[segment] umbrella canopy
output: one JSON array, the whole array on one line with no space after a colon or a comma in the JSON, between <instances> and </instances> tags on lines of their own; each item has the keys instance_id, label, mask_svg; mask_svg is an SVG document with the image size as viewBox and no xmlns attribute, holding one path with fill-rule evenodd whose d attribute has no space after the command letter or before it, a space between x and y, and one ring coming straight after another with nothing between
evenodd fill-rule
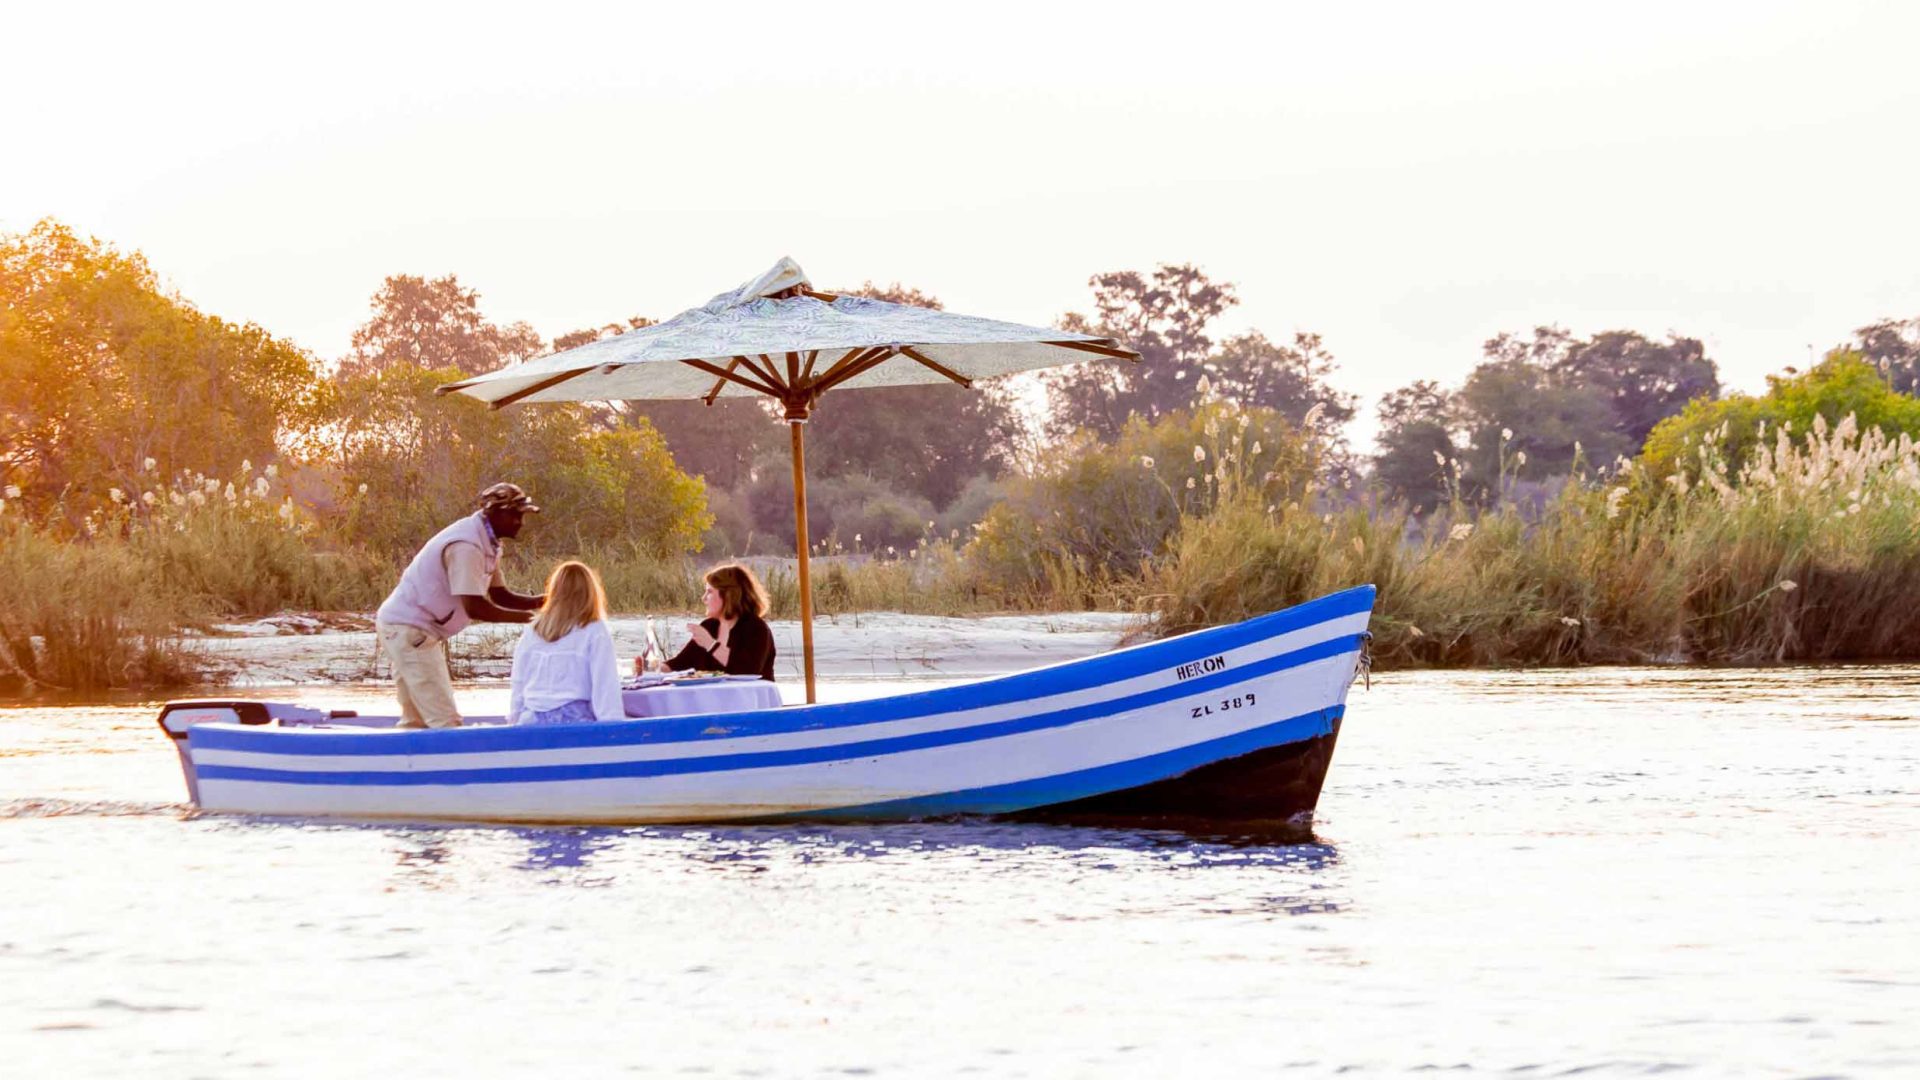
<instances>
[{"instance_id":1,"label":"umbrella canopy","mask_svg":"<svg viewBox=\"0 0 1920 1080\"><path fill-rule=\"evenodd\" d=\"M815 700L802 426L819 395L831 389L953 383L971 387L972 381L1099 357L1137 361L1139 354L1113 339L999 321L865 298L816 292L799 265L784 257L765 273L667 321L447 385L438 392L473 396L498 408L517 403L685 399L758 394L781 403L792 428L802 629L808 702Z\"/></svg>"},{"instance_id":2,"label":"umbrella canopy","mask_svg":"<svg viewBox=\"0 0 1920 1080\"><path fill-rule=\"evenodd\" d=\"M682 399L759 394L793 405L833 388L958 383L1063 364L1096 355L1137 361L1138 354L1109 339L852 296L817 293L792 259L783 259L763 275L667 321L494 371L443 387L500 406L522 402Z\"/></svg>"}]
</instances>

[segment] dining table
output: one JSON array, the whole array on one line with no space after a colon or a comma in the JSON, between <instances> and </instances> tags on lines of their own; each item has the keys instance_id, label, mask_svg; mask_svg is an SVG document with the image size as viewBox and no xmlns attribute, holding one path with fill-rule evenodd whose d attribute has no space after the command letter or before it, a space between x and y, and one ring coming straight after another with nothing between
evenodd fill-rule
<instances>
[{"instance_id":1,"label":"dining table","mask_svg":"<svg viewBox=\"0 0 1920 1080\"><path fill-rule=\"evenodd\" d=\"M646 718L754 711L779 708L784 704L777 685L771 681L758 678L727 677L672 680L621 691L625 712L629 718Z\"/></svg>"}]
</instances>

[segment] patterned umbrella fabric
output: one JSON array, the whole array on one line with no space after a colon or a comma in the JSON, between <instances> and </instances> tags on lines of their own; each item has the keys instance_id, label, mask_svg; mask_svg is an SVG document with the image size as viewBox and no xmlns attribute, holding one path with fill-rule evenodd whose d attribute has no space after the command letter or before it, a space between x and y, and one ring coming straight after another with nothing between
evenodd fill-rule
<instances>
[{"instance_id":1,"label":"patterned umbrella fabric","mask_svg":"<svg viewBox=\"0 0 1920 1080\"><path fill-rule=\"evenodd\" d=\"M965 386L975 380L1101 357L1134 360L1137 354L1109 339L858 297L816 292L793 260L783 259L764 275L667 321L481 375L443 388L502 406L520 402L683 399L752 394L807 401L828 389L958 382Z\"/></svg>"}]
</instances>

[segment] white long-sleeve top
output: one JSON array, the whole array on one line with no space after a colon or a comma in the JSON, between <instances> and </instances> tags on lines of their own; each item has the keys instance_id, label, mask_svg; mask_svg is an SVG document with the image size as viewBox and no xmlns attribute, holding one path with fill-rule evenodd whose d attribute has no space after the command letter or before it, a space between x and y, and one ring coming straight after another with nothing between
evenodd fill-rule
<instances>
[{"instance_id":1,"label":"white long-sleeve top","mask_svg":"<svg viewBox=\"0 0 1920 1080\"><path fill-rule=\"evenodd\" d=\"M604 621L595 621L572 631L557 641L548 642L529 625L524 630L513 655L508 722L518 724L531 722L533 713L554 709L574 700L589 700L597 721L625 720L618 664L610 631Z\"/></svg>"}]
</instances>

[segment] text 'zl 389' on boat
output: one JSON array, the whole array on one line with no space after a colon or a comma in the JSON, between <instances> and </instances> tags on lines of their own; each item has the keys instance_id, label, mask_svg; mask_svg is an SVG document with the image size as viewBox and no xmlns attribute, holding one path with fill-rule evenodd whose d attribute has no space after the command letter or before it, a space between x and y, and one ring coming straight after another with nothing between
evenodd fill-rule
<instances>
[{"instance_id":1,"label":"text 'zl 389' on boat","mask_svg":"<svg viewBox=\"0 0 1920 1080\"><path fill-rule=\"evenodd\" d=\"M964 815L1025 815L1152 822L1285 822L1312 813L1327 773L1350 685L1364 660L1374 588L1363 585L1269 615L984 681L857 702L571 725L515 726L481 717L450 730L399 730L396 717L361 716L267 701L181 701L164 706L159 723L177 747L193 803L210 812L373 819L630 824L815 820L887 822Z\"/></svg>"}]
</instances>

